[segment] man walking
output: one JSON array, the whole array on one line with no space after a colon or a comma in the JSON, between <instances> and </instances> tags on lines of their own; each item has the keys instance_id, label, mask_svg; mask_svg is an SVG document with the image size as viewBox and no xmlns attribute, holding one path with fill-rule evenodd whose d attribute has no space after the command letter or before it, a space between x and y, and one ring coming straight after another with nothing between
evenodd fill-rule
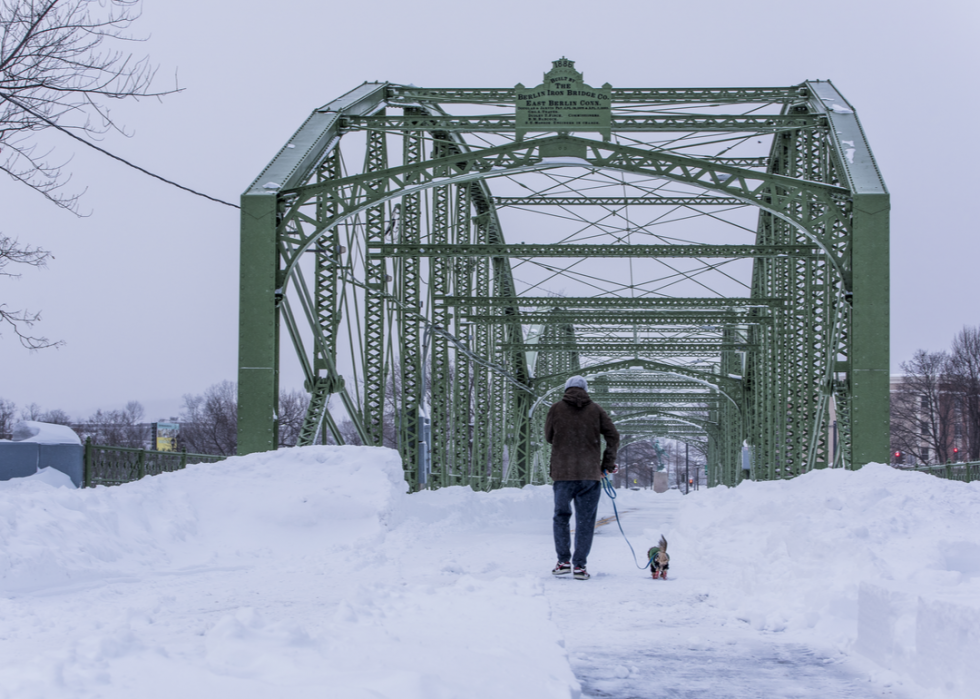
<instances>
[{"instance_id":1,"label":"man walking","mask_svg":"<svg viewBox=\"0 0 980 699\"><path fill-rule=\"evenodd\" d=\"M600 482L606 472L617 472L615 462L620 438L617 430L606 412L589 398L587 382L583 376L573 376L566 381L564 397L550 408L545 424L545 439L552 447L550 474L553 481L555 504L553 531L558 563L552 572L555 576L573 573L575 579L586 580L590 577L586 569L587 558L590 551L594 532L597 507L602 492ZM574 500L576 517L575 552L572 556L569 524ZM605 452L600 455L600 435L606 439Z\"/></svg>"}]
</instances>

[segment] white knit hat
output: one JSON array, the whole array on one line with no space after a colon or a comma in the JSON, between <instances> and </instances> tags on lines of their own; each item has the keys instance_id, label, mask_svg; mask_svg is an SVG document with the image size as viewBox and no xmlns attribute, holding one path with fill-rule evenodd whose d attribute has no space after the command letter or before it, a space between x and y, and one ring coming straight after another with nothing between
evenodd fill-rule
<instances>
[{"instance_id":1,"label":"white knit hat","mask_svg":"<svg viewBox=\"0 0 980 699\"><path fill-rule=\"evenodd\" d=\"M565 390L566 390L572 387L577 387L582 389L588 392L588 385L586 379L579 375L570 377L565 384Z\"/></svg>"}]
</instances>

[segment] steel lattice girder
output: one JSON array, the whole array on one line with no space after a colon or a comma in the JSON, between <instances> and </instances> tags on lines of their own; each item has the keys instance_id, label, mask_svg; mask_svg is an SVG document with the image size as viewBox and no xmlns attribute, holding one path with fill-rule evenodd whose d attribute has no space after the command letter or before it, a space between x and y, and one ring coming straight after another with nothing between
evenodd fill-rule
<instances>
[{"instance_id":1,"label":"steel lattice girder","mask_svg":"<svg viewBox=\"0 0 980 699\"><path fill-rule=\"evenodd\" d=\"M461 297L445 296L433 298L436 304L454 305L463 304L481 308L506 306L526 308L530 307L573 308L609 308L620 309L627 305L631 308L638 309L650 308L697 309L703 308L717 310L733 311L755 308L781 308L786 304L783 298L706 298L648 297L627 298L621 297L543 297L483 298L466 299Z\"/></svg>"},{"instance_id":2,"label":"steel lattice girder","mask_svg":"<svg viewBox=\"0 0 980 699\"><path fill-rule=\"evenodd\" d=\"M657 105L688 104L787 103L797 101L810 93L807 84L797 86L760 88L612 88L611 95L614 102L626 104L636 103ZM413 86L387 85L388 98L395 103L402 101L413 105L422 102L449 103L489 104L513 103L517 100L514 88L420 88ZM327 110L335 103L331 103L318 111Z\"/></svg>"},{"instance_id":3,"label":"steel lattice girder","mask_svg":"<svg viewBox=\"0 0 980 699\"><path fill-rule=\"evenodd\" d=\"M691 114L671 115L648 115L630 114L613 116L613 130L619 132L673 132L695 130L702 132L734 132L767 133L778 131L826 127L826 120L821 117L786 115L773 116L731 115L695 115ZM432 131L474 133L510 133L516 131L516 118L506 116L482 116L466 117L432 116L425 117L407 116L403 117L377 115L373 116L352 116L342 120L341 127L348 129L363 129L371 131Z\"/></svg>"},{"instance_id":4,"label":"steel lattice girder","mask_svg":"<svg viewBox=\"0 0 980 699\"><path fill-rule=\"evenodd\" d=\"M753 325L771 323L773 318L764 316L755 316L748 313L717 313L710 310L700 313L693 311L672 311L644 310L640 311L625 311L618 313L610 311L588 312L583 311L551 314L545 313L528 313L507 317L492 315L465 314L464 318L470 323L492 323L543 324L548 322L567 323L582 325L601 325L605 324L695 326L737 324Z\"/></svg>"},{"instance_id":5,"label":"steel lattice girder","mask_svg":"<svg viewBox=\"0 0 980 699\"><path fill-rule=\"evenodd\" d=\"M575 197L541 196L539 197L494 197L494 203L496 207L517 206L557 206L561 207L576 206L622 207L627 206L647 206L651 205L666 206L747 206L744 202L737 199L716 197L677 197L655 196L631 197ZM744 162L727 163L740 167L752 167L752 164Z\"/></svg>"},{"instance_id":6,"label":"steel lattice girder","mask_svg":"<svg viewBox=\"0 0 980 699\"><path fill-rule=\"evenodd\" d=\"M630 391L621 393L609 392L602 393L593 392L595 398L617 405L632 404L662 403L681 404L692 404L714 402L720 399L717 395L706 393L667 393Z\"/></svg>"},{"instance_id":7,"label":"steel lattice girder","mask_svg":"<svg viewBox=\"0 0 980 699\"><path fill-rule=\"evenodd\" d=\"M569 257L706 258L815 257L819 254L811 246L791 245L771 245L767 246L749 245L566 245L554 244L536 245L522 244L500 245L447 245L377 244L370 247L370 255L384 258L407 257L516 257L520 258Z\"/></svg>"},{"instance_id":8,"label":"steel lattice girder","mask_svg":"<svg viewBox=\"0 0 980 699\"><path fill-rule=\"evenodd\" d=\"M429 104L469 102L501 105L514 100L513 89L427 89L368 83L313 113L242 197L242 289L239 378L240 453L275 448L280 319L285 320L314 399L303 428L304 440L313 439L324 419L337 439L341 434L325 405L328 394L338 392L361 437L377 441L389 363L409 360L408 376L427 361L414 328L434 334L432 349L433 412L447 424L431 444L445 464L433 464L433 486L465 482L481 488L545 478L546 456L530 406L562 383L570 371L591 372L597 397L604 386L633 386L627 373L634 367L661 377L644 385L673 389L702 385L713 391L708 444L711 483L736 483L742 476L739 453L744 440L753 446L753 478L786 477L825 463L853 467L887 456L888 196L854 111L829 83L809 82L791 88L613 89L613 104L741 104L758 101L784 105L777 116L618 114L613 130L775 131L769 158L699 158L564 135L539 137L476 150L461 139L465 129L502 128L508 117L485 121L434 114ZM517 297L507 258L579 255L679 257L736 257L746 254L755 261L749 299L703 299L560 299L561 307L607 309L617 318L590 318L599 323L629 323L642 308L683 309L688 321L711 319L723 334L714 344L646 342L643 352L665 347L712 347L713 370L703 370L635 357L582 369L579 356L608 357L622 351L614 336L604 339L567 315L522 314L521 308L555 307L555 300ZM494 206L622 206L671 202L671 197L607 198L491 197L486 184L493 179L564 167L609 170L699 187L709 195L672 198L680 206L754 205L760 210L758 233L753 246L607 246L507 246ZM405 133L403 164L388 165L379 132L369 131L364 170L351 176L327 165L348 127L369 122ZM351 397L338 370L336 327L343 314L364 313L358 322L366 353ZM341 229L362 235L363 281L351 277L353 259L339 251ZM431 207L442 207L415 243L417 198L429 189ZM316 337L309 359L288 295L296 294ZM316 249L316 293L306 292L299 263L304 252ZM412 480L418 468L412 430L402 422L401 451ZM425 310L418 290L417 260L431 259ZM832 402L842 443L832 454L826 439ZM566 147L586 155L558 162L541 154ZM402 417L422 404L419 387L403 398ZM519 328L538 323L540 342L525 344ZM403 101L409 109L404 117L384 115L379 109ZM532 380L526 360L533 356L539 371ZM510 451L510 469L501 467L504 444ZM467 399L461 386L485 386ZM443 379L452 360L454 380ZM418 148L432 142L431 155Z\"/></svg>"}]
</instances>

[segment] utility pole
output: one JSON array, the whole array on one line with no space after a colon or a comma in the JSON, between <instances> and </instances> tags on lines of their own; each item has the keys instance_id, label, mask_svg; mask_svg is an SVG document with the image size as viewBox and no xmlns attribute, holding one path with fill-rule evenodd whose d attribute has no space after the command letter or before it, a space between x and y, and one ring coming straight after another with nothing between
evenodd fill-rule
<instances>
[{"instance_id":1,"label":"utility pole","mask_svg":"<svg viewBox=\"0 0 980 699\"><path fill-rule=\"evenodd\" d=\"M689 474L689 450L688 445L685 441L685 494L688 494L689 490L690 481Z\"/></svg>"},{"instance_id":2,"label":"utility pole","mask_svg":"<svg viewBox=\"0 0 980 699\"><path fill-rule=\"evenodd\" d=\"M633 443L632 442L624 448L625 463L625 475L624 473L625 487L628 489L630 485L629 476L629 464L630 466L629 456L632 454L626 454L626 449L630 449L630 453L632 451L631 447Z\"/></svg>"}]
</instances>

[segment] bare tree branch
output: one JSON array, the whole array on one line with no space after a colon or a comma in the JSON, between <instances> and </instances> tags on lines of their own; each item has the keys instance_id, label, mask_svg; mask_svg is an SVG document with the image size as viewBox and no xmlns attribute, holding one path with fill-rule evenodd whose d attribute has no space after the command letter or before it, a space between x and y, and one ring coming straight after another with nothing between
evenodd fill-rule
<instances>
[{"instance_id":1,"label":"bare tree branch","mask_svg":"<svg viewBox=\"0 0 980 699\"><path fill-rule=\"evenodd\" d=\"M966 326L954 338L951 351L951 371L959 397L960 410L965 428L968 459L972 461L980 460L980 327L970 327Z\"/></svg>"},{"instance_id":2,"label":"bare tree branch","mask_svg":"<svg viewBox=\"0 0 980 699\"><path fill-rule=\"evenodd\" d=\"M64 189L70 178L64 171L65 163L50 160L51 151L39 153L35 135L52 127L89 145L110 130L127 135L124 127L114 119L108 105L111 100L161 97L179 90L152 91L151 86L157 70L146 57L136 59L124 44L140 40L128 34L132 24L140 17L140 0L0 0L0 168L16 181L26 184L60 207L78 214L79 193L66 193Z\"/></svg>"},{"instance_id":3,"label":"bare tree branch","mask_svg":"<svg viewBox=\"0 0 980 699\"><path fill-rule=\"evenodd\" d=\"M951 455L958 407L958 398L949 355L945 352L930 353L919 349L911 360L901 364L904 377L897 391L892 395L891 410L891 436L893 448L918 460L930 461L923 450L931 451L939 462L946 462Z\"/></svg>"},{"instance_id":4,"label":"bare tree branch","mask_svg":"<svg viewBox=\"0 0 980 699\"><path fill-rule=\"evenodd\" d=\"M31 246L20 247L17 240L0 234L0 277L18 278L21 274L12 272L7 268L11 264L25 265L37 268L44 267L51 256L47 251ZM45 337L34 336L25 331L40 320L40 313L27 310L9 310L6 303L0 302L0 325L5 324L11 327L23 346L32 351L49 347L61 346L63 341L52 341Z\"/></svg>"}]
</instances>

